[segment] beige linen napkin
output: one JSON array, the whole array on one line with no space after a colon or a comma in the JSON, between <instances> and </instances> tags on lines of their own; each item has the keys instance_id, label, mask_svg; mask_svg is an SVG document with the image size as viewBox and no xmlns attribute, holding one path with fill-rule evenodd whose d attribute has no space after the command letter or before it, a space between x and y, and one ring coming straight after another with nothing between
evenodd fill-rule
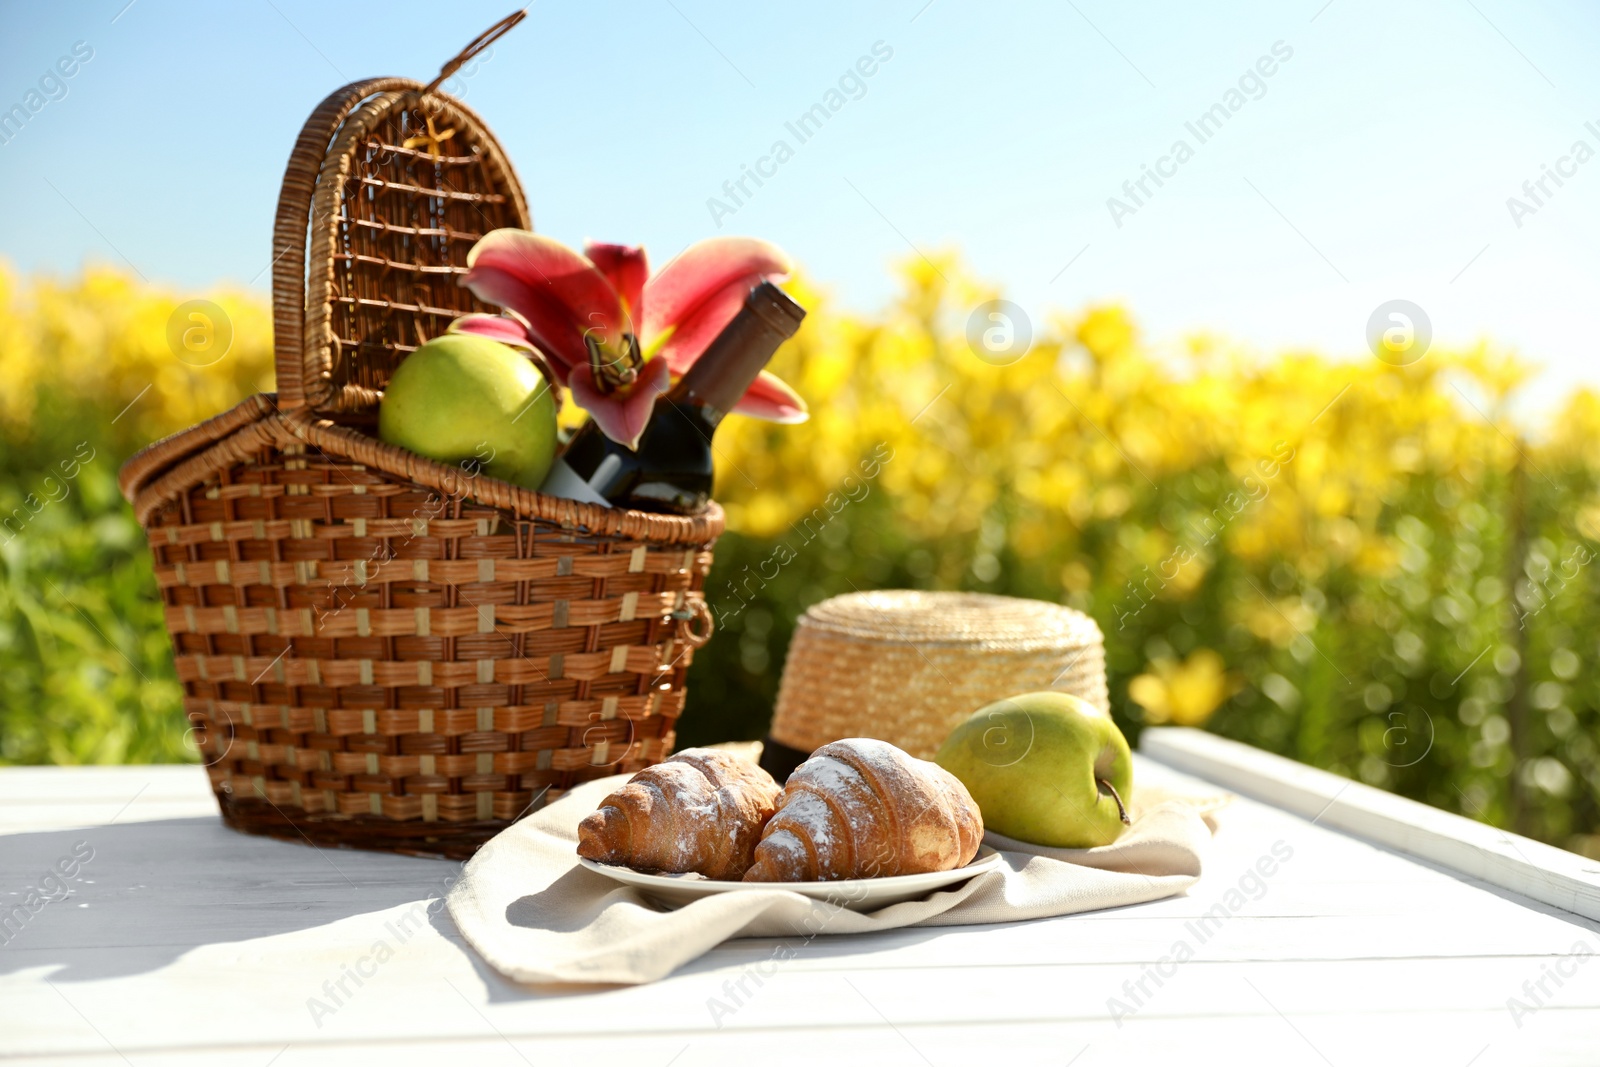
<instances>
[{"instance_id":1,"label":"beige linen napkin","mask_svg":"<svg viewBox=\"0 0 1600 1067\"><path fill-rule=\"evenodd\" d=\"M1133 826L1113 845L1087 850L1048 849L989 835L985 841L1003 853L1001 866L948 890L865 914L783 890L769 889L714 894L674 911L662 911L639 892L579 866L575 852L578 822L627 779L619 775L587 783L493 838L470 862L446 899L450 914L467 941L497 970L520 982L638 984L660 979L728 938L859 934L902 927L998 923L1068 914L1141 903L1178 894L1197 880L1210 829L1195 803L1143 790Z\"/></svg>"}]
</instances>

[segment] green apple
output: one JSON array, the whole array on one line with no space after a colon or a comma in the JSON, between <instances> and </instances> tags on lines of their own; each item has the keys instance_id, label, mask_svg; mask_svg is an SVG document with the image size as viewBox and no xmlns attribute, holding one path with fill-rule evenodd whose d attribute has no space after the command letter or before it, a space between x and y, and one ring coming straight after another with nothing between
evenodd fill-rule
<instances>
[{"instance_id":1,"label":"green apple","mask_svg":"<svg viewBox=\"0 0 1600 1067\"><path fill-rule=\"evenodd\" d=\"M487 475L537 490L549 471L557 445L555 404L549 384L536 366L515 349L484 337L466 334L449 334L427 341L403 361L390 380L379 409L379 439L444 463L469 465Z\"/></svg>"},{"instance_id":2,"label":"green apple","mask_svg":"<svg viewBox=\"0 0 1600 1067\"><path fill-rule=\"evenodd\" d=\"M1059 848L1085 848L1111 844L1129 823L1126 806L1132 795L1132 761L1127 741L1108 715L1076 696L1056 691L1041 691L1011 697L981 708L952 732L936 755L934 761L960 779L979 806L986 828L1024 842Z\"/></svg>"}]
</instances>

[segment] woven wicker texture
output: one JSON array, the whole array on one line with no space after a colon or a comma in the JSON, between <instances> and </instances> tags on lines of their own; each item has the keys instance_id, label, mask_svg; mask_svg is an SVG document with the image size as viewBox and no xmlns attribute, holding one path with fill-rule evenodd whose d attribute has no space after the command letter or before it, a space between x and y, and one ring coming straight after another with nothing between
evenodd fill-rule
<instances>
[{"instance_id":1,"label":"woven wicker texture","mask_svg":"<svg viewBox=\"0 0 1600 1067\"><path fill-rule=\"evenodd\" d=\"M489 310L458 284L471 247L492 228L529 226L528 214L512 170L497 144L468 110L442 97L414 92L376 96L354 113L330 151L313 203L311 265L307 284L308 398L323 410L362 412L374 408L382 388L402 359L429 338L442 335L452 320L468 311Z\"/></svg>"},{"instance_id":2,"label":"woven wicker texture","mask_svg":"<svg viewBox=\"0 0 1600 1067\"><path fill-rule=\"evenodd\" d=\"M591 777L640 769L670 753L692 646L670 616L702 583L711 558L705 548L588 536L541 521L508 520L506 512L450 498L307 446L269 447L207 479L157 516L149 531L185 704L213 781L231 818L314 816L380 816L394 821L503 823L527 809L540 789L560 790ZM410 841L418 849L449 838L421 827ZM348 828L361 844L373 827Z\"/></svg>"},{"instance_id":3,"label":"woven wicker texture","mask_svg":"<svg viewBox=\"0 0 1600 1067\"><path fill-rule=\"evenodd\" d=\"M800 619L784 669L770 736L804 753L843 737L864 736L890 741L918 758L931 758L948 734L982 705L1019 693L1053 688L1072 693L1105 710L1108 702L1102 634L1093 619L1067 607L1037 601L973 593L892 590L841 595L813 606Z\"/></svg>"},{"instance_id":4,"label":"woven wicker texture","mask_svg":"<svg viewBox=\"0 0 1600 1067\"><path fill-rule=\"evenodd\" d=\"M516 174L481 121L457 101L402 78L346 85L315 110L290 155L275 228L274 325L279 390L146 448L123 468L121 487L149 534L187 713L226 820L237 828L334 844L464 856L527 810L580 781L648 766L670 753L692 651L710 636L710 615L700 593L724 519L719 508L697 517L650 515L559 500L386 445L371 436L383 385L404 356L465 311L488 310L457 284L474 241L495 227L530 225ZM473 46L516 24L514 15Z\"/></svg>"}]
</instances>

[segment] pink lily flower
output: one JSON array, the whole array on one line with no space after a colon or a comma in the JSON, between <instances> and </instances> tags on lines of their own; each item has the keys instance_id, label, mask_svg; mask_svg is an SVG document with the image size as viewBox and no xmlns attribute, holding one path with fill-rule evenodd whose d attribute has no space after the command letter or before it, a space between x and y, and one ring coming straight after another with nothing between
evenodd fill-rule
<instances>
[{"instance_id":1,"label":"pink lily flower","mask_svg":"<svg viewBox=\"0 0 1600 1067\"><path fill-rule=\"evenodd\" d=\"M781 279L791 271L787 257L773 245L748 238L712 238L691 246L652 277L641 247L588 243L584 256L549 237L522 230L500 228L484 236L469 253L463 284L481 299L506 309L507 316L471 314L452 322L450 331L475 333L542 353L557 380L610 438L634 448L658 396L686 372L738 311L750 289L765 279ZM764 371L733 410L783 424L802 422L809 416L802 398L775 376Z\"/></svg>"}]
</instances>

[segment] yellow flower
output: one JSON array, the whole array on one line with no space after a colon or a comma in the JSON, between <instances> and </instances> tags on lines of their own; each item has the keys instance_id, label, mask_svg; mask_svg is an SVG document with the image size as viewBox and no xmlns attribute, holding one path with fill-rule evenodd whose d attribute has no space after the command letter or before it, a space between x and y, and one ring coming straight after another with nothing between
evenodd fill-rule
<instances>
[{"instance_id":1,"label":"yellow flower","mask_svg":"<svg viewBox=\"0 0 1600 1067\"><path fill-rule=\"evenodd\" d=\"M1213 650L1201 647L1181 663L1170 659L1157 659L1150 664L1152 672L1139 675L1129 682L1128 696L1144 709L1144 721L1152 724L1171 723L1183 726L1202 726L1216 709L1238 689L1238 682L1226 670L1221 656Z\"/></svg>"}]
</instances>

